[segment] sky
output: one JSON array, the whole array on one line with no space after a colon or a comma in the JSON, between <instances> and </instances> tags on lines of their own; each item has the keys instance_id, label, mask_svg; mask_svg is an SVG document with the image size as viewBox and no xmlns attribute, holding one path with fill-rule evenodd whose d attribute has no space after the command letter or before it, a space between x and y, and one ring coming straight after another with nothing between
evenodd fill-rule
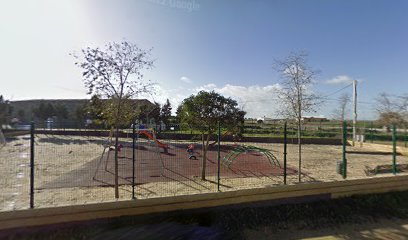
<instances>
[{"instance_id":1,"label":"sky","mask_svg":"<svg viewBox=\"0 0 408 240\"><path fill-rule=\"evenodd\" d=\"M85 47L103 47L107 42L127 40L144 49L153 48L152 56L155 60L155 67L145 72L145 79L157 83L157 93L152 96L141 96L163 104L168 97L174 108L185 98L202 90L213 90L236 100L242 108L248 112L247 117L277 117L278 102L276 92L282 80L272 66L276 59L283 59L293 52L308 52L308 66L318 72L312 91L328 98L318 106L317 111L305 115L332 117L339 104L338 98L344 93L352 94L351 81L358 80L358 113L360 119L372 119L376 118L375 99L381 91L396 95L408 93L408 26L408 1L364 0L349 1L326 0L290 1L276 0L152 0L123 1L103 0L41 0L35 1L9 0L0 2L0 94L10 100L72 98L89 98L84 86L80 69L74 65L74 60L70 53L79 53ZM347 117L351 118L351 105Z\"/></svg>"}]
</instances>

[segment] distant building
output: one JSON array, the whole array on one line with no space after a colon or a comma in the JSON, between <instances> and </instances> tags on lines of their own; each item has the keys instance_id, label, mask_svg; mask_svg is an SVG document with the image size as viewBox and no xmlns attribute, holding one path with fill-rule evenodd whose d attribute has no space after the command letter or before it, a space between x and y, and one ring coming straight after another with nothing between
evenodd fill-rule
<instances>
[{"instance_id":1,"label":"distant building","mask_svg":"<svg viewBox=\"0 0 408 240\"><path fill-rule=\"evenodd\" d=\"M258 120L256 121L262 121L262 123L267 124L272 124L281 123L285 122L285 119L277 119L266 117L261 117L256 119Z\"/></svg>"},{"instance_id":2,"label":"distant building","mask_svg":"<svg viewBox=\"0 0 408 240\"><path fill-rule=\"evenodd\" d=\"M327 122L329 121L326 117L318 116L317 117L313 116L305 116L300 119L304 122Z\"/></svg>"},{"instance_id":3,"label":"distant building","mask_svg":"<svg viewBox=\"0 0 408 240\"><path fill-rule=\"evenodd\" d=\"M284 121L293 122L297 122L297 120L296 119L292 119L274 118L264 117L266 116L262 117L258 117L257 119L254 119L250 122L260 122L264 124L280 124L286 122ZM306 123L309 122L315 122L319 123L322 122L326 122L331 121L325 117L321 116L303 116L301 120Z\"/></svg>"}]
</instances>

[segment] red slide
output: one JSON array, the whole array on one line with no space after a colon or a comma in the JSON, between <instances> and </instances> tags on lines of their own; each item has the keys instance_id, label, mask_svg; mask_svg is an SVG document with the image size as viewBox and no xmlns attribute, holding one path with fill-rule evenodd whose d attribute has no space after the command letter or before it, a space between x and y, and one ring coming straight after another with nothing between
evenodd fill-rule
<instances>
[{"instance_id":1,"label":"red slide","mask_svg":"<svg viewBox=\"0 0 408 240\"><path fill-rule=\"evenodd\" d=\"M155 141L158 145L158 146L162 148L166 151L167 151L168 147L168 145L161 142L156 139L154 139L154 138L150 132L144 130L140 130L139 133L139 134L147 136L150 140L155 140Z\"/></svg>"}]
</instances>

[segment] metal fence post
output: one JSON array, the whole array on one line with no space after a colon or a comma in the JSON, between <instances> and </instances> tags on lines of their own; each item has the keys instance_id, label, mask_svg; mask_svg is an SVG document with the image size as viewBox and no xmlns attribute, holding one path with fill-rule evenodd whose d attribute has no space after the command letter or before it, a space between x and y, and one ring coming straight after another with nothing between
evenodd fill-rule
<instances>
[{"instance_id":1,"label":"metal fence post","mask_svg":"<svg viewBox=\"0 0 408 240\"><path fill-rule=\"evenodd\" d=\"M221 136L220 123L218 120L218 132L217 136L218 140L217 138L218 144L218 169L217 184L217 188L219 192L220 190L220 146Z\"/></svg>"},{"instance_id":2,"label":"metal fence post","mask_svg":"<svg viewBox=\"0 0 408 240\"><path fill-rule=\"evenodd\" d=\"M135 134L135 123L133 123L132 130L132 199L136 199L135 194Z\"/></svg>"},{"instance_id":3,"label":"metal fence post","mask_svg":"<svg viewBox=\"0 0 408 240\"><path fill-rule=\"evenodd\" d=\"M397 141L396 137L397 137L396 131L396 127L395 123L392 127L392 134L393 150L393 163L392 161L393 174L396 174L397 173L396 162L396 139Z\"/></svg>"},{"instance_id":4,"label":"metal fence post","mask_svg":"<svg viewBox=\"0 0 408 240\"><path fill-rule=\"evenodd\" d=\"M285 120L284 127L284 150L283 154L284 160L284 183L286 186L287 182L287 123Z\"/></svg>"},{"instance_id":5,"label":"metal fence post","mask_svg":"<svg viewBox=\"0 0 408 240\"><path fill-rule=\"evenodd\" d=\"M34 122L31 122L30 131L30 208L34 208L34 164L35 155L34 143L35 145L34 136L35 126Z\"/></svg>"},{"instance_id":6,"label":"metal fence post","mask_svg":"<svg viewBox=\"0 0 408 240\"><path fill-rule=\"evenodd\" d=\"M371 143L373 143L373 122L371 122L370 131L370 135Z\"/></svg>"},{"instance_id":7,"label":"metal fence post","mask_svg":"<svg viewBox=\"0 0 408 240\"><path fill-rule=\"evenodd\" d=\"M345 121L343 121L343 131L342 148L342 175L343 179L346 179L347 177L347 164L346 153L347 135L347 122Z\"/></svg>"}]
</instances>

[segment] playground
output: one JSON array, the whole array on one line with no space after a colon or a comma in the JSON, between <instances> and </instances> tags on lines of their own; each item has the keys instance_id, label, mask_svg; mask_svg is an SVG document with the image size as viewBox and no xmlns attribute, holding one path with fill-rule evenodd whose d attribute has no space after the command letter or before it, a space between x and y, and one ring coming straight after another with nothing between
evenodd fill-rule
<instances>
[{"instance_id":1,"label":"playground","mask_svg":"<svg viewBox=\"0 0 408 240\"><path fill-rule=\"evenodd\" d=\"M63 135L35 134L35 203L37 207L54 206L114 201L114 149L106 144L106 137L94 137ZM206 165L206 181L201 180L202 148L200 141L168 140L158 140L142 134L135 143L134 155L135 159L135 188L136 198L151 198L212 192L217 192L218 160L218 147L215 143L208 149ZM232 191L240 189L260 188L283 184L283 144L277 143L221 142L220 151L220 191ZM1 175L0 184L3 190L0 200L0 210L7 210L27 208L29 199L29 164L30 160L29 135L15 137L5 145L0 152L0 169ZM366 143L361 146L347 146L348 175L346 179L356 179L391 176L392 171L386 171L393 161L389 146L379 146ZM302 146L303 151L302 172L302 183L342 181L342 176L336 172L336 167L342 156L342 147L337 145L319 145L307 144ZM131 138L120 138L121 149L118 153L119 171L120 199L130 199L132 195L133 165L133 143ZM298 184L298 173L297 144L287 144L287 184ZM406 174L404 167L408 162L408 157L398 154L399 175ZM194 152L195 159L190 159L188 148L192 143L195 147Z\"/></svg>"},{"instance_id":2,"label":"playground","mask_svg":"<svg viewBox=\"0 0 408 240\"><path fill-rule=\"evenodd\" d=\"M201 145L196 146L198 150L194 150L195 159L190 159L186 149L187 144L172 144L170 148L163 150L145 140L137 141L135 149L135 184L139 185L158 182L177 182L194 181L201 178L201 168L202 160ZM265 149L253 147L246 147L230 145L223 145L220 152L220 175L223 179L238 178L251 178L283 176L283 169L276 158L272 160L270 151ZM56 179L40 187L42 188L57 188L80 187L103 186L114 186L114 150L106 151L101 157L95 158L80 168L69 172L62 175ZM132 153L133 149L130 143L122 142L122 147L118 153L119 169L119 185L128 185L132 184L133 176L133 164ZM213 146L207 151L206 174L206 178L212 179L218 175L218 153L217 148ZM287 170L287 174L291 175L297 172L294 168L290 167Z\"/></svg>"}]
</instances>

